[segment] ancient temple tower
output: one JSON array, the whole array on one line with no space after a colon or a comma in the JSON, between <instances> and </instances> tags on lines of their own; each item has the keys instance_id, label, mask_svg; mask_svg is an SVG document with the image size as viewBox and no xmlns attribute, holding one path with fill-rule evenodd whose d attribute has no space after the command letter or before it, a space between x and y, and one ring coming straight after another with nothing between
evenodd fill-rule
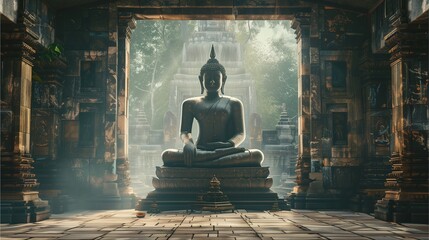
<instances>
[{"instance_id":1,"label":"ancient temple tower","mask_svg":"<svg viewBox=\"0 0 429 240\"><path fill-rule=\"evenodd\" d=\"M270 175L273 179L273 191L275 191L282 197L290 193L295 185L295 168L297 151L296 130L296 124L288 114L284 103L283 108L280 114L280 118L274 130L264 130L262 134L263 138L262 142L265 159L263 163L264 166L270 166Z\"/></svg>"},{"instance_id":2,"label":"ancient temple tower","mask_svg":"<svg viewBox=\"0 0 429 240\"><path fill-rule=\"evenodd\" d=\"M184 44L182 56L182 62L181 66L171 82L169 105L169 111L178 119L177 124L180 124L180 115L181 103L187 98L201 95L198 77L201 68L205 63L209 57L211 45L213 44L216 52L216 57L226 70L227 78L225 90L225 95L236 97L242 101L244 106L245 120L247 126L251 114L256 112L256 98L255 89L252 78L245 70L243 61L241 45L235 40L234 33L227 31L227 26L225 21L199 21L197 30L187 43ZM194 121L194 137L198 128L195 127L196 123ZM248 138L242 145L248 145Z\"/></svg>"}]
</instances>

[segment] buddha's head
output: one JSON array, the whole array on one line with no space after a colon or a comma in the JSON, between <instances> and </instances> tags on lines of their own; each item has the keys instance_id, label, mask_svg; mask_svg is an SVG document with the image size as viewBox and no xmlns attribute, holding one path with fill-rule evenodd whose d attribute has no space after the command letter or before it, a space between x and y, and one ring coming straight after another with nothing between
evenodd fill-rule
<instances>
[{"instance_id":1,"label":"buddha's head","mask_svg":"<svg viewBox=\"0 0 429 240\"><path fill-rule=\"evenodd\" d=\"M210 56L210 58L205 65L201 68L199 78L200 83L201 87L201 93L203 93L204 89L208 92L218 92L220 89L223 95L224 93L224 87L227 77L225 69L218 61L215 57L215 53L213 45L212 46Z\"/></svg>"}]
</instances>

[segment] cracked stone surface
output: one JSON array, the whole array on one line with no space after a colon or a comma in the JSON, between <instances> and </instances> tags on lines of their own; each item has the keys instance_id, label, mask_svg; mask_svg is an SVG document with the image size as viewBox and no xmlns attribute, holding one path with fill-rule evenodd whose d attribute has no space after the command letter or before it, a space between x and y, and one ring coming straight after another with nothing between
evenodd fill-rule
<instances>
[{"instance_id":1,"label":"cracked stone surface","mask_svg":"<svg viewBox=\"0 0 429 240\"><path fill-rule=\"evenodd\" d=\"M366 239L381 240L394 240L429 239L429 225L423 224L400 224L381 221L367 214L344 211L323 211L301 210L270 212L255 212L240 210L230 213L212 213L206 212L188 213L184 211L173 211L154 214L148 214L143 218L137 218L135 210L109 210L105 211L84 211L53 215L50 219L40 222L24 224L0 224L1 230L0 236L2 240L15 239L29 239L33 240L52 239L114 239L118 240L133 239L154 239L158 240L201 239L251 240L256 239L270 240L281 239L303 239L362 240Z\"/></svg>"}]
</instances>

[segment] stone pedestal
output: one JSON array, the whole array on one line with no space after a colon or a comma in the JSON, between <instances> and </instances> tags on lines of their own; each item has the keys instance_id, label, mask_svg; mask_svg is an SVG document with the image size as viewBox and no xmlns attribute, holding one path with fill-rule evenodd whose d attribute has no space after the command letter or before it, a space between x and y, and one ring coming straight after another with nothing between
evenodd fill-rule
<instances>
[{"instance_id":1,"label":"stone pedestal","mask_svg":"<svg viewBox=\"0 0 429 240\"><path fill-rule=\"evenodd\" d=\"M222 190L228 197L231 203L238 209L271 210L274 206L278 206L278 198L277 194L271 191L272 179L268 178L269 172L268 167L248 167L226 168L191 168L169 167L157 167L156 172L157 178L152 179L155 190L149 193L146 198L139 201L136 210L149 210L152 203L156 202L158 207L161 211L170 210L187 209L192 209L197 200L197 197L205 193L209 189L211 178L215 175L222 183Z\"/></svg>"},{"instance_id":2,"label":"stone pedestal","mask_svg":"<svg viewBox=\"0 0 429 240\"><path fill-rule=\"evenodd\" d=\"M428 173L427 156L423 157L416 155L408 155L402 156L394 154L391 158L392 172L388 174L385 185L389 190L385 191L385 196L380 200L378 200L375 206L375 217L386 221L403 222L424 223L428 223L428 214L429 208L427 186Z\"/></svg>"},{"instance_id":3,"label":"stone pedestal","mask_svg":"<svg viewBox=\"0 0 429 240\"><path fill-rule=\"evenodd\" d=\"M33 159L27 156L18 156L15 154L2 153L1 158L1 167L2 171L1 178L1 186L2 190L1 195L1 201L0 205L1 209L1 223L26 223L44 220L50 217L50 206L48 205L48 201L44 201L39 198L39 192L32 190L39 185L35 176L30 170L32 169L31 165L34 161Z\"/></svg>"}]
</instances>

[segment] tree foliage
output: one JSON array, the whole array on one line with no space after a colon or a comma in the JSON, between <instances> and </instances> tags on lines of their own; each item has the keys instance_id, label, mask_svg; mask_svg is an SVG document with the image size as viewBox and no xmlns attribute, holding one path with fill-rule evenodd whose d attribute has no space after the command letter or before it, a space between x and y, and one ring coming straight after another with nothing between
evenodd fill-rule
<instances>
[{"instance_id":1,"label":"tree foliage","mask_svg":"<svg viewBox=\"0 0 429 240\"><path fill-rule=\"evenodd\" d=\"M130 115L133 116L138 109L144 109L150 122L154 128L162 128L162 119L165 112L167 111L168 103L169 82L179 66L181 58L181 51L184 43L194 30L194 23L189 21L139 21L133 33L130 50L130 94L129 101ZM153 104L156 100L156 106Z\"/></svg>"},{"instance_id":2,"label":"tree foliage","mask_svg":"<svg viewBox=\"0 0 429 240\"><path fill-rule=\"evenodd\" d=\"M297 93L297 57L295 37L290 28L288 21L237 21L235 29L237 33L237 38L243 46L244 50L245 63L247 67L247 71L251 74L256 82L257 92L257 111L262 117L262 127L268 129L272 129L276 124L279 119L280 112L283 104L286 104L289 115L292 117L297 114L298 98Z\"/></svg>"}]
</instances>

